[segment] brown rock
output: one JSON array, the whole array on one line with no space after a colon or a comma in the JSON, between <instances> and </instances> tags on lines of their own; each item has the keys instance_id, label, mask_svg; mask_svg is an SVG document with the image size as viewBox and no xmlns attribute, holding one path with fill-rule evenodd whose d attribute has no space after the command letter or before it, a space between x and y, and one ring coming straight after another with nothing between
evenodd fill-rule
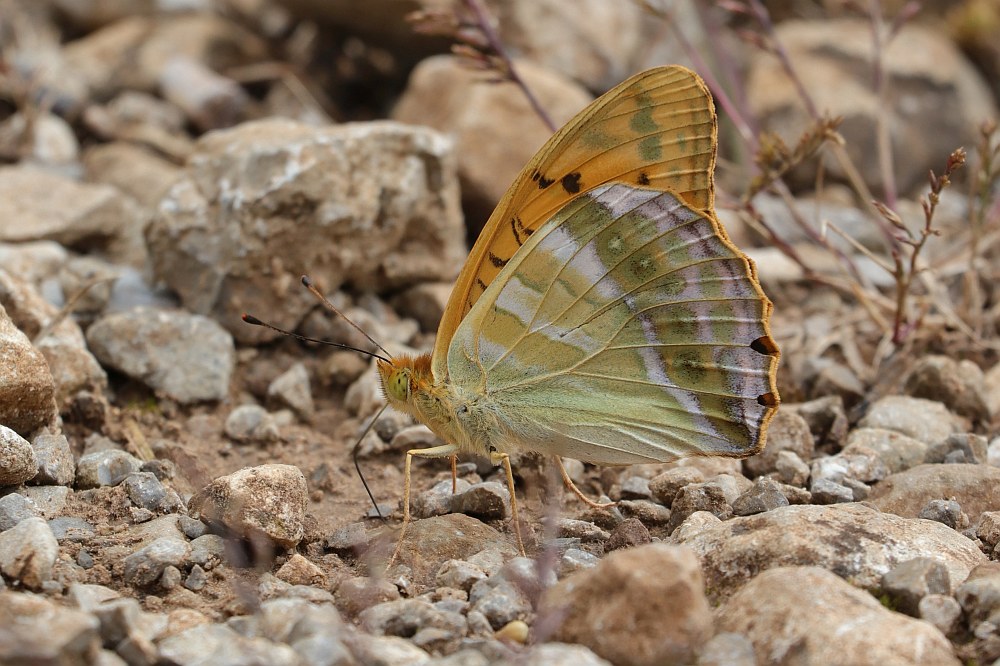
<instances>
[{"instance_id":1,"label":"brown rock","mask_svg":"<svg viewBox=\"0 0 1000 666\"><path fill-rule=\"evenodd\" d=\"M23 435L27 435L53 420L57 413L54 399L55 391L54 381L45 358L13 323L2 305L0 305L0 423Z\"/></svg>"},{"instance_id":2,"label":"brown rock","mask_svg":"<svg viewBox=\"0 0 1000 666\"><path fill-rule=\"evenodd\" d=\"M0 488L16 486L32 479L38 473L38 465L34 450L29 442L9 428L0 424Z\"/></svg>"},{"instance_id":3,"label":"brown rock","mask_svg":"<svg viewBox=\"0 0 1000 666\"><path fill-rule=\"evenodd\" d=\"M609 554L596 567L576 572L545 592L538 612L539 618L559 623L552 636L554 640L585 645L599 655L620 666L646 666L691 662L698 648L712 634L712 615L704 594L702 578L696 557L689 549L664 544L651 544Z\"/></svg>"},{"instance_id":4,"label":"brown rock","mask_svg":"<svg viewBox=\"0 0 1000 666\"><path fill-rule=\"evenodd\" d=\"M717 622L720 630L746 635L754 645L758 663L809 664L850 664L854 666L907 666L918 663L945 666L960 666L950 643L938 630L929 624L887 610L869 593L855 588L835 574L818 567L782 567L763 572L752 580L720 609Z\"/></svg>"},{"instance_id":5,"label":"brown rock","mask_svg":"<svg viewBox=\"0 0 1000 666\"><path fill-rule=\"evenodd\" d=\"M627 518L614 528L604 546L606 552L639 546L650 543L651 539L649 531L643 523L637 518Z\"/></svg>"},{"instance_id":6,"label":"brown rock","mask_svg":"<svg viewBox=\"0 0 1000 666\"><path fill-rule=\"evenodd\" d=\"M910 518L916 518L924 506L931 500L955 498L974 525L982 512L996 510L1000 505L1000 468L977 464L926 464L889 476L872 487L869 502L879 510Z\"/></svg>"},{"instance_id":7,"label":"brown rock","mask_svg":"<svg viewBox=\"0 0 1000 666\"><path fill-rule=\"evenodd\" d=\"M103 391L107 384L107 377L97 360L87 348L83 333L74 319L66 317L62 319L35 343L35 348L45 356L55 387L56 401L61 405L71 396L83 390ZM17 327L34 338L58 315L58 309L47 301L32 284L0 269L0 305L4 306Z\"/></svg>"}]
</instances>

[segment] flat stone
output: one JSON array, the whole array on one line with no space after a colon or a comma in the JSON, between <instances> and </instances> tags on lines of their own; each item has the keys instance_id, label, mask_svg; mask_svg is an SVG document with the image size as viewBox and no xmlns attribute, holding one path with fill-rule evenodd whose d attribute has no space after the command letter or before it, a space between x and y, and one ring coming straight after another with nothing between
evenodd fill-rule
<instances>
[{"instance_id":1,"label":"flat stone","mask_svg":"<svg viewBox=\"0 0 1000 666\"><path fill-rule=\"evenodd\" d=\"M823 567L863 588L874 591L880 588L882 577L900 563L921 556L933 558L943 563L952 581L963 581L970 571L986 559L972 541L939 523L901 518L892 514L882 513L859 504L837 504L826 506L811 505L782 507L758 515L734 518L681 536L673 535L673 539L694 549L700 557L710 596L713 601L727 597L761 572L778 566L811 565Z\"/></svg>"},{"instance_id":2,"label":"flat stone","mask_svg":"<svg viewBox=\"0 0 1000 666\"><path fill-rule=\"evenodd\" d=\"M182 311L167 311L140 305L130 310L107 315L92 324L87 333L88 346L102 364L115 369L182 403L224 399L228 395L229 382L235 363L235 350L232 337L212 319Z\"/></svg>"},{"instance_id":3,"label":"flat stone","mask_svg":"<svg viewBox=\"0 0 1000 666\"><path fill-rule=\"evenodd\" d=\"M1000 469L989 465L955 464L945 465L932 464L919 466L890 476L874 485L868 501L879 510L915 519L930 500L955 498L972 523L976 524L981 513L1000 507Z\"/></svg>"},{"instance_id":4,"label":"flat stone","mask_svg":"<svg viewBox=\"0 0 1000 666\"><path fill-rule=\"evenodd\" d=\"M780 567L759 573L718 610L718 627L720 631L745 635L753 644L759 663L771 663L793 657L796 663L823 664L851 664L855 666L903 666L920 663L960 666L951 645L945 637L931 625L887 610L869 593L853 587L836 574L818 567Z\"/></svg>"},{"instance_id":5,"label":"flat stone","mask_svg":"<svg viewBox=\"0 0 1000 666\"><path fill-rule=\"evenodd\" d=\"M859 427L888 429L896 431L930 445L942 440L952 433L961 432L963 428L960 419L953 414L940 402L906 396L887 396L875 402L859 423Z\"/></svg>"},{"instance_id":6,"label":"flat stone","mask_svg":"<svg viewBox=\"0 0 1000 666\"><path fill-rule=\"evenodd\" d=\"M82 455L77 463L76 484L79 489L95 488L106 486L117 486L130 475L140 471L143 462L131 454L119 449L106 449Z\"/></svg>"}]
</instances>

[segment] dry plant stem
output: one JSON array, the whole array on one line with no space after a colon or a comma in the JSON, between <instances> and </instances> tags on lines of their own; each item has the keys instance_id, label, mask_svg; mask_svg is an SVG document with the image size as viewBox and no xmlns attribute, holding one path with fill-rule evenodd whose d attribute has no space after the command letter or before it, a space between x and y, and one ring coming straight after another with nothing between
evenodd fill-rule
<instances>
[{"instance_id":1,"label":"dry plant stem","mask_svg":"<svg viewBox=\"0 0 1000 666\"><path fill-rule=\"evenodd\" d=\"M552 133L556 132L558 128L532 91L517 72L511 59L501 39L492 24L488 13L479 0L464 0L466 6L473 15L478 27L487 40L494 53L503 61L508 79L520 88L537 116L543 121Z\"/></svg>"},{"instance_id":2,"label":"dry plant stem","mask_svg":"<svg viewBox=\"0 0 1000 666\"><path fill-rule=\"evenodd\" d=\"M932 171L929 178L930 191L926 198L920 198L925 220L919 236L915 239L897 236L898 242L893 251L892 255L896 265L894 275L896 282L896 309L893 328L893 343L901 344L918 323L920 319L912 320L907 316L908 310L907 301L913 281L919 270L918 263L920 254L930 237L939 233L933 226L933 217L940 199L940 193L951 183L950 176L964 164L966 158L965 151L959 148L950 155L943 174L937 177ZM884 218L891 223L894 213L880 204ZM900 248L904 245L910 246L907 257L903 257ZM905 231L905 227L899 224L900 228Z\"/></svg>"},{"instance_id":3,"label":"dry plant stem","mask_svg":"<svg viewBox=\"0 0 1000 666\"><path fill-rule=\"evenodd\" d=\"M653 5L649 0L639 0L642 7L666 23L699 74L705 81L712 93L715 100L724 111L730 120L735 126L745 144L749 147L751 155L757 148L757 140L755 131L746 120L746 116L737 108L698 51L686 36L675 16L673 11L667 8Z\"/></svg>"},{"instance_id":4,"label":"dry plant stem","mask_svg":"<svg viewBox=\"0 0 1000 666\"><path fill-rule=\"evenodd\" d=\"M43 326L33 338L32 343L36 344L43 339L71 313L76 303L91 289L101 284L113 282L117 279L117 275L113 277L97 278L86 283L75 292L73 294L60 309L54 317Z\"/></svg>"},{"instance_id":5,"label":"dry plant stem","mask_svg":"<svg viewBox=\"0 0 1000 666\"><path fill-rule=\"evenodd\" d=\"M755 19L762 28L769 39L769 46L796 89L809 115L816 123L822 119L814 101L802 82L785 47L777 38L774 26L767 9L759 0L747 0L747 5ZM831 150L835 158L862 201L871 202L874 198L842 144L834 143ZM876 222L886 238L887 244L891 246L893 242L893 235L891 230L878 214L877 209L872 209Z\"/></svg>"},{"instance_id":6,"label":"dry plant stem","mask_svg":"<svg viewBox=\"0 0 1000 666\"><path fill-rule=\"evenodd\" d=\"M276 80L281 82L289 91L295 99L305 107L316 113L329 123L339 120L330 115L326 110L334 108L334 103L320 90L315 86L308 85L294 69L283 63L277 62L263 62L250 65L231 68L225 71L225 75L242 84L254 82Z\"/></svg>"},{"instance_id":7,"label":"dry plant stem","mask_svg":"<svg viewBox=\"0 0 1000 666\"><path fill-rule=\"evenodd\" d=\"M897 192L894 174L893 157L888 122L890 111L888 96L888 87L885 74L884 61L884 52L889 42L885 27L879 0L870 0L869 7L873 47L873 88L882 112L876 114L876 137L884 200L890 208L895 208L897 204Z\"/></svg>"}]
</instances>

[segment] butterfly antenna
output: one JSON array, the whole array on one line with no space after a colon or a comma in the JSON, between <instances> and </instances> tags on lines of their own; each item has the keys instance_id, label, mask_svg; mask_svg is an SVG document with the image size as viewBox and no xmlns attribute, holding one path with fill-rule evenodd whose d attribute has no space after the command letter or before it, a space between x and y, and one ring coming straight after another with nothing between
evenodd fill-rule
<instances>
[{"instance_id":1,"label":"butterfly antenna","mask_svg":"<svg viewBox=\"0 0 1000 666\"><path fill-rule=\"evenodd\" d=\"M370 421L361 434L352 449L352 459L357 473L371 501L380 520L385 523L386 519L383 515L373 494L363 475L359 461L359 455L361 443L374 426L376 422L388 406L387 402L375 415Z\"/></svg>"},{"instance_id":2,"label":"butterfly antenna","mask_svg":"<svg viewBox=\"0 0 1000 666\"><path fill-rule=\"evenodd\" d=\"M317 288L309 276L303 275L301 279L302 284L322 303L331 311L343 319L372 343L376 347L383 352L386 356L391 357L391 354L358 325L345 315L326 298Z\"/></svg>"},{"instance_id":3,"label":"butterfly antenna","mask_svg":"<svg viewBox=\"0 0 1000 666\"><path fill-rule=\"evenodd\" d=\"M277 332L303 341L316 343L356 352L371 357L390 363L391 359L379 354L345 344L303 336L280 328L269 323L263 321L250 314L243 314L241 318L245 323L270 329ZM385 350L379 346L379 349Z\"/></svg>"}]
</instances>

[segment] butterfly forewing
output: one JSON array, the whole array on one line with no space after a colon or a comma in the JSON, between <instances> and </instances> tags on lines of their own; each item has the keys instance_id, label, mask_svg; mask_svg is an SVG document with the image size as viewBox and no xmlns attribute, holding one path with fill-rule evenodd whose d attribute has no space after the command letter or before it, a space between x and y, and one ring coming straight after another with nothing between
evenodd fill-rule
<instances>
[{"instance_id":1,"label":"butterfly forewing","mask_svg":"<svg viewBox=\"0 0 1000 666\"><path fill-rule=\"evenodd\" d=\"M540 451L606 464L664 461L691 454L747 456L762 447L766 426L778 403L775 382L778 353L767 328L771 306L754 277L751 262L729 242L715 218L688 205L677 194L616 183L593 189L568 204L535 232L478 300L453 337L448 356L448 372L452 382L482 394L493 403L512 440Z\"/></svg>"},{"instance_id":2,"label":"butterfly forewing","mask_svg":"<svg viewBox=\"0 0 1000 666\"><path fill-rule=\"evenodd\" d=\"M608 182L617 181L658 189L669 189L680 200L699 212L712 210L716 132L715 113L708 90L693 72L677 65L649 70L629 79L594 102L549 140L519 175L487 223L457 281L438 332L434 353L434 375L445 378L447 349L457 326L522 245L547 221L569 201L588 190Z\"/></svg>"}]
</instances>

